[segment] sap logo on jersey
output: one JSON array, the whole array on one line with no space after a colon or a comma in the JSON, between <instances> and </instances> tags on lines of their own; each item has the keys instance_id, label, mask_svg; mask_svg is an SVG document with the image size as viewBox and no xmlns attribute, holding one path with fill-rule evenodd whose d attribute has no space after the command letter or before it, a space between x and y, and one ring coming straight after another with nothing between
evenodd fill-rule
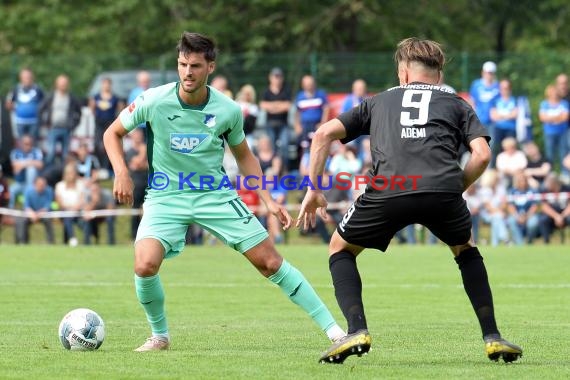
<instances>
[{"instance_id":1,"label":"sap logo on jersey","mask_svg":"<svg viewBox=\"0 0 570 380\"><path fill-rule=\"evenodd\" d=\"M188 154L190 153L204 141L209 137L209 134L199 134L177 133L170 133L170 144L171 150L179 153Z\"/></svg>"}]
</instances>

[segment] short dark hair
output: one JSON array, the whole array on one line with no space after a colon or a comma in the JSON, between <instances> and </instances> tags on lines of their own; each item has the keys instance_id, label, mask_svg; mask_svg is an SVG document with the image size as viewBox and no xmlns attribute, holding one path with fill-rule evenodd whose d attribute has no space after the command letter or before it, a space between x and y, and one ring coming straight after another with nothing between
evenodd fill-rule
<instances>
[{"instance_id":1,"label":"short dark hair","mask_svg":"<svg viewBox=\"0 0 570 380\"><path fill-rule=\"evenodd\" d=\"M441 71L445 63L445 56L440 44L434 41L428 40L422 40L415 37L402 40L398 44L394 57L397 65L401 62L418 62L431 69Z\"/></svg>"},{"instance_id":2,"label":"short dark hair","mask_svg":"<svg viewBox=\"0 0 570 380\"><path fill-rule=\"evenodd\" d=\"M185 31L182 34L177 46L178 53L182 53L185 55L192 53L203 53L206 60L212 62L216 60L217 50L215 43L212 39L204 35L198 33L194 33Z\"/></svg>"}]
</instances>

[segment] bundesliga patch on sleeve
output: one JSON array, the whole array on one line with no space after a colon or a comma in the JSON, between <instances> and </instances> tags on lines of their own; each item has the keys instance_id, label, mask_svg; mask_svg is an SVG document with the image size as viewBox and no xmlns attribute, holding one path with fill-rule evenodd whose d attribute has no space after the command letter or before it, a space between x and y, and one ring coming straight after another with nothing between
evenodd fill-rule
<instances>
[{"instance_id":1,"label":"bundesliga patch on sleeve","mask_svg":"<svg viewBox=\"0 0 570 380\"><path fill-rule=\"evenodd\" d=\"M175 152L185 154L190 154L211 135L207 134L199 134L177 133L170 133L170 149Z\"/></svg>"}]
</instances>

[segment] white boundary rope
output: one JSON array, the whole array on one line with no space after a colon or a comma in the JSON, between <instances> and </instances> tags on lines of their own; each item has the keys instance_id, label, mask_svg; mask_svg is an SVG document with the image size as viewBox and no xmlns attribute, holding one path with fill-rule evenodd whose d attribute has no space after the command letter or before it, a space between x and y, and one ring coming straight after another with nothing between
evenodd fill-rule
<instances>
[{"instance_id":1,"label":"white boundary rope","mask_svg":"<svg viewBox=\"0 0 570 380\"><path fill-rule=\"evenodd\" d=\"M38 215L40 219L49 219L73 217L84 217L91 218L113 216L127 216L142 215L142 209L129 209L120 208L116 209L111 209L87 211L50 211L42 212ZM14 217L29 217L29 213L26 211L7 208L0 208L0 215L4 215ZM337 203L329 203L327 207L328 210L344 210L350 206L351 202L339 202ZM297 204L285 206L288 211L299 211L301 206ZM250 207L250 208L254 213L258 207Z\"/></svg>"},{"instance_id":2,"label":"white boundary rope","mask_svg":"<svg viewBox=\"0 0 570 380\"><path fill-rule=\"evenodd\" d=\"M49 219L71 217L84 217L91 218L113 216L127 216L142 215L142 209L132 209L119 208L115 209L111 209L87 211L50 211L40 213L39 217L43 219ZM555 202L555 201L564 202L570 200L570 192L561 192L559 193L540 193L532 194L510 195L506 196L507 202L519 202L527 200ZM0 215L16 217L29 217L28 211L18 210L6 208L0 208ZM346 210L353 202L338 202L336 203L328 203L327 210ZM288 211L299 211L301 206L298 204L289 204L285 206ZM249 207L254 213L258 207Z\"/></svg>"}]
</instances>

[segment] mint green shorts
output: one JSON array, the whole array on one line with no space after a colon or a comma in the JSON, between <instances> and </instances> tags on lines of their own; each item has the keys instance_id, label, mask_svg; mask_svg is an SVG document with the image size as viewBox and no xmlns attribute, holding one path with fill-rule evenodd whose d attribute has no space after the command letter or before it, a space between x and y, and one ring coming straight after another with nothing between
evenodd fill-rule
<instances>
[{"instance_id":1,"label":"mint green shorts","mask_svg":"<svg viewBox=\"0 0 570 380\"><path fill-rule=\"evenodd\" d=\"M227 191L218 191L190 192L167 196L157 197L145 200L143 207L143 216L138 228L136 242L145 238L153 238L159 240L165 249L165 258L175 257L184 249L186 234L189 224L197 224L214 235L231 248L243 253L256 246L268 237L268 233L239 197L235 191Z\"/></svg>"}]
</instances>

